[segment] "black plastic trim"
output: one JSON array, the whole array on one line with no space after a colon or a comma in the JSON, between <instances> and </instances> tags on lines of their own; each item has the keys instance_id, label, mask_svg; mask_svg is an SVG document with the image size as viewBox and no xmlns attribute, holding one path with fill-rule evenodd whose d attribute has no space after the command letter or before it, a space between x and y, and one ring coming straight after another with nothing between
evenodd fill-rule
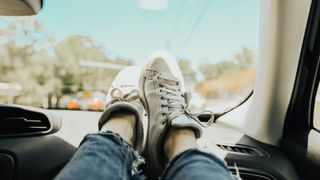
<instances>
[{"instance_id":1,"label":"black plastic trim","mask_svg":"<svg viewBox=\"0 0 320 180\"><path fill-rule=\"evenodd\" d=\"M244 168L238 167L237 168L234 166L228 166L229 169L235 176L238 172L243 180L278 180L275 177L265 172L257 170L257 169L248 168Z\"/></svg>"},{"instance_id":2,"label":"black plastic trim","mask_svg":"<svg viewBox=\"0 0 320 180\"><path fill-rule=\"evenodd\" d=\"M264 151L264 152L270 156L250 156L237 153L228 153L225 159L229 167L234 167L235 163L240 170L245 169L250 170L251 173L258 174L263 174L271 179L284 180L288 179L293 180L297 180L298 178L296 171L289 160L277 147L260 142L246 135L244 135L238 142L236 145L239 146L251 147L252 148Z\"/></svg>"},{"instance_id":3,"label":"black plastic trim","mask_svg":"<svg viewBox=\"0 0 320 180\"><path fill-rule=\"evenodd\" d=\"M299 130L309 130L312 125L313 111L313 107L314 97L316 93L318 84L317 77L319 66L320 40L320 4L318 0L313 0L312 3L303 43L296 77L293 91L286 117L285 124L285 133L288 131L292 131L292 129Z\"/></svg>"},{"instance_id":4,"label":"black plastic trim","mask_svg":"<svg viewBox=\"0 0 320 180\"><path fill-rule=\"evenodd\" d=\"M313 126L313 117L315 97L317 92L317 88L319 84L319 69L320 61L319 57L320 53L320 4L319 0L313 0L311 6L308 20L303 42L293 91L286 116L283 137L280 144L280 148L284 151L295 167L301 179L318 179L320 176L320 147L318 143L320 140L320 133Z\"/></svg>"},{"instance_id":5,"label":"black plastic trim","mask_svg":"<svg viewBox=\"0 0 320 180\"><path fill-rule=\"evenodd\" d=\"M56 136L52 135L46 135L42 136L38 136L18 137L13 138L9 137L5 138L0 138L0 153L7 154L11 156L15 163L13 179L19 180L22 179L53 179L56 175L70 159L76 151L76 148L60 138Z\"/></svg>"},{"instance_id":6,"label":"black plastic trim","mask_svg":"<svg viewBox=\"0 0 320 180\"><path fill-rule=\"evenodd\" d=\"M40 135L51 134L57 132L61 127L61 118L56 114L54 114L47 110L39 108L25 106L0 104L0 126L1 124L0 131L0 137L6 137L29 136ZM33 127L33 129L28 132L27 130L27 126L24 127L24 124L33 123L33 121L39 121L34 123L35 125L39 125L39 129L36 130L37 127ZM15 128L14 129L15 125L22 125L20 128ZM11 126L11 130L7 129Z\"/></svg>"}]
</instances>

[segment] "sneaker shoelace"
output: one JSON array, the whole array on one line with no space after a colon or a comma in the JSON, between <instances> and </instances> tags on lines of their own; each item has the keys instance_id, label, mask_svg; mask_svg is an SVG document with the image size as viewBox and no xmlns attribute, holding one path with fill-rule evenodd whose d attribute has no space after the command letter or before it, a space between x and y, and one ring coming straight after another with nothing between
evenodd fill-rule
<instances>
[{"instance_id":1,"label":"sneaker shoelace","mask_svg":"<svg viewBox=\"0 0 320 180\"><path fill-rule=\"evenodd\" d=\"M157 82L159 84L159 88L156 89L154 93L159 94L161 98L161 102L165 102L161 104L161 109L167 108L166 109L168 110L162 111L162 115L166 117L162 119L162 123L164 124L168 122L169 123L174 119L181 115L185 114L191 118L195 121L201 126L204 127L208 127L213 124L214 120L215 120L213 112L212 112L208 110L201 112L201 114L207 113L211 114L211 118L204 124L200 121L196 115L191 113L191 112L187 107L186 103L185 102L184 92L182 92L182 86L180 81L172 76L171 74L165 73L161 73L163 74L157 73L153 78L153 80Z\"/></svg>"},{"instance_id":2,"label":"sneaker shoelace","mask_svg":"<svg viewBox=\"0 0 320 180\"><path fill-rule=\"evenodd\" d=\"M135 100L140 99L139 92L137 89L133 89L133 90L127 93L123 94L123 91L121 89L117 88L113 88L111 91L111 99L107 106L113 104L117 102L121 102L123 101L130 102Z\"/></svg>"}]
</instances>

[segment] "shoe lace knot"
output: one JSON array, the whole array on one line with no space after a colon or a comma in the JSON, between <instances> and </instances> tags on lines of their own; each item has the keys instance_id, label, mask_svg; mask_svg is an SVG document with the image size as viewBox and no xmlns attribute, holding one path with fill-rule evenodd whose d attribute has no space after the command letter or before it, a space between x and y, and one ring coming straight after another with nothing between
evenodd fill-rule
<instances>
[{"instance_id":1,"label":"shoe lace knot","mask_svg":"<svg viewBox=\"0 0 320 180\"><path fill-rule=\"evenodd\" d=\"M127 93L123 93L123 91L119 88L113 88L111 91L111 99L108 104L107 106L113 104L117 102L121 102L125 101L127 102L131 102L135 100L140 99L139 92L137 89L134 89Z\"/></svg>"},{"instance_id":2,"label":"shoe lace knot","mask_svg":"<svg viewBox=\"0 0 320 180\"><path fill-rule=\"evenodd\" d=\"M204 124L199 120L197 116L190 111L187 106L184 93L182 90L183 87L181 81L174 77L169 73L157 73L153 78L154 81L156 81L159 87L156 89L156 93L159 94L160 98L161 109L160 112L163 117L162 122L163 124L168 123L179 116L184 114L186 115L195 121L201 126L203 127L207 127L211 125L214 121L214 113L208 110L202 112L201 114L206 113L207 113L211 114L211 118L208 120L206 124Z\"/></svg>"}]
</instances>

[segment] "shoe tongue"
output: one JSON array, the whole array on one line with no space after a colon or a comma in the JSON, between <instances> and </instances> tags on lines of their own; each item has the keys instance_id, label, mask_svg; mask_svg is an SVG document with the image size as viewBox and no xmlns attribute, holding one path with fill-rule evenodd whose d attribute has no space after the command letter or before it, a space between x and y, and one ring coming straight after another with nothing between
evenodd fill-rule
<instances>
[{"instance_id":1,"label":"shoe tongue","mask_svg":"<svg viewBox=\"0 0 320 180\"><path fill-rule=\"evenodd\" d=\"M201 128L197 122L190 117L185 114L182 114L172 120L171 122L171 126L173 127L180 128L189 128L193 129L197 138L201 137L202 133L202 132Z\"/></svg>"},{"instance_id":2,"label":"shoe tongue","mask_svg":"<svg viewBox=\"0 0 320 180\"><path fill-rule=\"evenodd\" d=\"M189 124L191 123L190 116L189 118L186 114L182 114L172 120L171 123L172 126L175 127L184 127L184 126L188 127L188 123Z\"/></svg>"},{"instance_id":3,"label":"shoe tongue","mask_svg":"<svg viewBox=\"0 0 320 180\"><path fill-rule=\"evenodd\" d=\"M177 82L180 81L179 79L175 77L170 73L164 72L165 73L161 73L161 77L164 79Z\"/></svg>"}]
</instances>

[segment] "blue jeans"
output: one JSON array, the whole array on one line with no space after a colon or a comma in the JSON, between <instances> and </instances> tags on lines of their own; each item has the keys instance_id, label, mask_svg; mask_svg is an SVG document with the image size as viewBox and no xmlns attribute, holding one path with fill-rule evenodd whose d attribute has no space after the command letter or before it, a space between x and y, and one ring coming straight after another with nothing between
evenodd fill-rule
<instances>
[{"instance_id":1,"label":"blue jeans","mask_svg":"<svg viewBox=\"0 0 320 180\"><path fill-rule=\"evenodd\" d=\"M110 132L102 133L90 134L85 137L77 151L69 162L54 179L134 179L146 179L142 172L138 170L138 166L144 162L143 158L127 143L117 134ZM195 149L191 149L184 152L175 157L167 166L164 171L162 177L164 179L179 179L192 180L196 179L207 180L212 180L216 179L223 180L227 180L234 179L223 161L212 155Z\"/></svg>"}]
</instances>

